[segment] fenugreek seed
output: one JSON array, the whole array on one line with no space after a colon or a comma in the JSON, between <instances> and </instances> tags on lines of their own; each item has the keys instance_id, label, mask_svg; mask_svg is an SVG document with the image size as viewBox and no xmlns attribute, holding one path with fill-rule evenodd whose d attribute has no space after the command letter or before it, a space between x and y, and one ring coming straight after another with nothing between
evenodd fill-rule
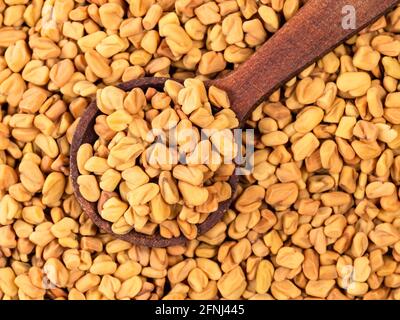
<instances>
[{"instance_id":1,"label":"fenugreek seed","mask_svg":"<svg viewBox=\"0 0 400 320\"><path fill-rule=\"evenodd\" d=\"M77 154L77 164L80 174L88 174L89 172L84 167L86 163L93 155L93 149L91 145L87 143L86 144L82 144L79 148Z\"/></svg>"},{"instance_id":2,"label":"fenugreek seed","mask_svg":"<svg viewBox=\"0 0 400 320\"><path fill-rule=\"evenodd\" d=\"M4 28L0 28L0 46L3 47L7 48L15 43L16 41L25 39L27 35L26 34L23 30L16 30L15 28L9 27L2 27Z\"/></svg>"},{"instance_id":3,"label":"fenugreek seed","mask_svg":"<svg viewBox=\"0 0 400 320\"><path fill-rule=\"evenodd\" d=\"M139 276L135 276L122 282L120 290L117 293L116 297L119 299L128 298L132 298L136 296L140 291L142 289L143 283L140 277Z\"/></svg>"},{"instance_id":4,"label":"fenugreek seed","mask_svg":"<svg viewBox=\"0 0 400 320\"><path fill-rule=\"evenodd\" d=\"M256 289L255 287L256 292L260 294L264 294L267 293L270 288L273 279L274 269L274 268L271 262L267 260L262 260L258 265L256 275Z\"/></svg>"},{"instance_id":5,"label":"fenugreek seed","mask_svg":"<svg viewBox=\"0 0 400 320\"><path fill-rule=\"evenodd\" d=\"M350 195L343 192L328 192L330 193L325 193L321 195L321 199L324 205L329 207L345 205L349 203L350 203L351 199Z\"/></svg>"},{"instance_id":6,"label":"fenugreek seed","mask_svg":"<svg viewBox=\"0 0 400 320\"><path fill-rule=\"evenodd\" d=\"M25 41L23 40L18 40L7 48L5 52L4 57L9 68L14 72L20 72L28 62L30 59L30 53L28 49L28 47Z\"/></svg>"},{"instance_id":7,"label":"fenugreek seed","mask_svg":"<svg viewBox=\"0 0 400 320\"><path fill-rule=\"evenodd\" d=\"M301 265L304 260L304 256L293 248L287 247L282 247L278 252L276 257L276 261L278 265L291 269L295 269Z\"/></svg>"},{"instance_id":8,"label":"fenugreek seed","mask_svg":"<svg viewBox=\"0 0 400 320\"><path fill-rule=\"evenodd\" d=\"M111 222L116 222L125 212L128 208L128 205L124 202L115 197L113 197L109 199L103 204L102 212L101 210L100 214L103 219L104 219Z\"/></svg>"},{"instance_id":9,"label":"fenugreek seed","mask_svg":"<svg viewBox=\"0 0 400 320\"><path fill-rule=\"evenodd\" d=\"M183 181L179 181L178 184L179 191L180 191L182 195L185 202L189 205L195 206L199 206L205 203L207 200L209 196L209 192L206 188L202 187L199 187Z\"/></svg>"},{"instance_id":10,"label":"fenugreek seed","mask_svg":"<svg viewBox=\"0 0 400 320\"><path fill-rule=\"evenodd\" d=\"M15 234L11 226L4 226L0 227L0 245L4 248L6 248L11 249L16 247L17 245Z\"/></svg>"},{"instance_id":11,"label":"fenugreek seed","mask_svg":"<svg viewBox=\"0 0 400 320\"><path fill-rule=\"evenodd\" d=\"M88 66L95 75L101 78L106 78L112 75L112 70L106 58L96 51L92 49L89 49L85 54L85 59L88 65Z\"/></svg>"},{"instance_id":12,"label":"fenugreek seed","mask_svg":"<svg viewBox=\"0 0 400 320\"><path fill-rule=\"evenodd\" d=\"M116 270L117 266L115 262L111 261L101 261L97 262L95 261L91 267L90 270L91 273L99 275L104 275L113 274Z\"/></svg>"},{"instance_id":13,"label":"fenugreek seed","mask_svg":"<svg viewBox=\"0 0 400 320\"><path fill-rule=\"evenodd\" d=\"M100 197L100 190L95 176L91 175L82 175L78 177L77 182L79 186L79 190L83 197L87 200L91 202L96 202Z\"/></svg>"},{"instance_id":14,"label":"fenugreek seed","mask_svg":"<svg viewBox=\"0 0 400 320\"><path fill-rule=\"evenodd\" d=\"M230 108L230 103L229 98L226 92L214 86L212 86L209 88L208 95L210 100L215 106L225 108Z\"/></svg>"},{"instance_id":15,"label":"fenugreek seed","mask_svg":"<svg viewBox=\"0 0 400 320\"><path fill-rule=\"evenodd\" d=\"M349 139L353 136L353 132L354 126L355 126L357 121L355 117L349 117L343 116L345 117L342 117L336 130L335 135L344 139Z\"/></svg>"},{"instance_id":16,"label":"fenugreek seed","mask_svg":"<svg viewBox=\"0 0 400 320\"><path fill-rule=\"evenodd\" d=\"M127 169L122 172L122 177L126 182L129 188L132 190L145 184L149 182L150 179L148 175L138 166L133 166L135 167L129 168Z\"/></svg>"},{"instance_id":17,"label":"fenugreek seed","mask_svg":"<svg viewBox=\"0 0 400 320\"><path fill-rule=\"evenodd\" d=\"M107 169L103 174L100 179L100 181L99 185L102 190L110 192L114 191L118 185L121 179L121 174L117 171L113 169Z\"/></svg>"},{"instance_id":18,"label":"fenugreek seed","mask_svg":"<svg viewBox=\"0 0 400 320\"><path fill-rule=\"evenodd\" d=\"M19 274L15 279L15 283L23 293L24 294L32 299L42 299L45 293L45 290L34 285L31 280L29 276L26 274Z\"/></svg>"},{"instance_id":19,"label":"fenugreek seed","mask_svg":"<svg viewBox=\"0 0 400 320\"><path fill-rule=\"evenodd\" d=\"M42 193L43 195L42 200L43 204L47 205L52 206L56 205L61 198L63 194L64 190L66 184L65 177L62 173L56 172L51 172L46 178L43 186Z\"/></svg>"},{"instance_id":20,"label":"fenugreek seed","mask_svg":"<svg viewBox=\"0 0 400 320\"><path fill-rule=\"evenodd\" d=\"M380 155L382 150L377 142L370 142L372 143L355 140L356 141L353 141L351 145L354 150L359 157L363 160L370 160L376 158Z\"/></svg>"},{"instance_id":21,"label":"fenugreek seed","mask_svg":"<svg viewBox=\"0 0 400 320\"><path fill-rule=\"evenodd\" d=\"M374 230L371 231L368 236L378 247L383 247L392 245L397 242L400 238L400 234L398 230L391 224L387 223L384 223L377 225Z\"/></svg>"},{"instance_id":22,"label":"fenugreek seed","mask_svg":"<svg viewBox=\"0 0 400 320\"><path fill-rule=\"evenodd\" d=\"M209 281L207 275L201 269L196 267L189 273L188 278L188 283L193 290L197 292L202 292L207 286Z\"/></svg>"},{"instance_id":23,"label":"fenugreek seed","mask_svg":"<svg viewBox=\"0 0 400 320\"><path fill-rule=\"evenodd\" d=\"M176 182L174 181L170 172L166 171L165 171L160 174L158 183L160 187L160 191L162 196L166 203L171 204L175 204L179 202L179 193Z\"/></svg>"},{"instance_id":24,"label":"fenugreek seed","mask_svg":"<svg viewBox=\"0 0 400 320\"><path fill-rule=\"evenodd\" d=\"M132 277L140 274L142 267L138 262L133 261L129 260L131 261L127 261L124 263L120 264L114 274L114 276L121 280L122 281L124 281Z\"/></svg>"},{"instance_id":25,"label":"fenugreek seed","mask_svg":"<svg viewBox=\"0 0 400 320\"><path fill-rule=\"evenodd\" d=\"M385 57L382 59L382 63L386 74L396 79L400 79L400 65L398 61L394 58L390 57Z\"/></svg>"},{"instance_id":26,"label":"fenugreek seed","mask_svg":"<svg viewBox=\"0 0 400 320\"><path fill-rule=\"evenodd\" d=\"M235 207L238 211L243 212L251 212L256 210L260 207L262 203L262 199L264 198L265 194L265 189L260 186L255 185L247 188L244 191L235 202Z\"/></svg>"},{"instance_id":27,"label":"fenugreek seed","mask_svg":"<svg viewBox=\"0 0 400 320\"><path fill-rule=\"evenodd\" d=\"M100 278L98 275L94 275L90 273L87 273L82 277L75 283L75 287L81 292L84 293L98 285L100 282Z\"/></svg>"},{"instance_id":28,"label":"fenugreek seed","mask_svg":"<svg viewBox=\"0 0 400 320\"><path fill-rule=\"evenodd\" d=\"M42 86L46 84L48 82L49 78L49 71L48 67L44 65L42 61L38 60L30 60L25 66L22 72L22 77L24 80L29 82L35 85Z\"/></svg>"},{"instance_id":29,"label":"fenugreek seed","mask_svg":"<svg viewBox=\"0 0 400 320\"><path fill-rule=\"evenodd\" d=\"M116 131L121 131L125 130L132 121L132 116L126 111L122 109L120 109L107 116L106 120L107 124L111 130Z\"/></svg>"},{"instance_id":30,"label":"fenugreek seed","mask_svg":"<svg viewBox=\"0 0 400 320\"><path fill-rule=\"evenodd\" d=\"M191 259L187 259L180 262L178 263L172 267L168 270L168 278L171 283L176 283L181 282L186 279L190 272L191 271L196 267L196 263L195 260Z\"/></svg>"},{"instance_id":31,"label":"fenugreek seed","mask_svg":"<svg viewBox=\"0 0 400 320\"><path fill-rule=\"evenodd\" d=\"M87 160L84 165L84 169L89 172L92 172L97 175L101 175L109 169L109 166L106 159L100 157L94 156L93 156Z\"/></svg>"},{"instance_id":32,"label":"fenugreek seed","mask_svg":"<svg viewBox=\"0 0 400 320\"><path fill-rule=\"evenodd\" d=\"M274 11L272 7L263 5L259 7L258 12L264 22L266 29L270 32L276 32L278 29L280 24L279 19L278 13ZM243 4L246 1L242 1Z\"/></svg>"},{"instance_id":33,"label":"fenugreek seed","mask_svg":"<svg viewBox=\"0 0 400 320\"><path fill-rule=\"evenodd\" d=\"M301 138L294 143L293 143L291 148L294 156L294 159L297 161L303 160L311 155L318 147L320 143L313 133L307 133Z\"/></svg>"},{"instance_id":34,"label":"fenugreek seed","mask_svg":"<svg viewBox=\"0 0 400 320\"><path fill-rule=\"evenodd\" d=\"M65 217L53 225L50 229L51 233L57 238L66 238L70 236L72 232L77 232L77 223L72 219L68 217Z\"/></svg>"},{"instance_id":35,"label":"fenugreek seed","mask_svg":"<svg viewBox=\"0 0 400 320\"><path fill-rule=\"evenodd\" d=\"M20 176L20 180L24 187L29 191L33 193L35 193L42 189L45 180L43 174L37 164L32 161L28 160L24 160L20 163L19 168Z\"/></svg>"},{"instance_id":36,"label":"fenugreek seed","mask_svg":"<svg viewBox=\"0 0 400 320\"><path fill-rule=\"evenodd\" d=\"M168 24L163 27L163 33L166 39L166 42L170 48L173 53L178 55L188 53L194 44L183 28L178 25L174 24Z\"/></svg>"},{"instance_id":37,"label":"fenugreek seed","mask_svg":"<svg viewBox=\"0 0 400 320\"><path fill-rule=\"evenodd\" d=\"M16 276L13 270L9 267L4 267L6 268L0 268L0 288L3 293L7 295L7 296L12 297L16 296L18 291L18 288L15 283L15 278Z\"/></svg>"},{"instance_id":38,"label":"fenugreek seed","mask_svg":"<svg viewBox=\"0 0 400 320\"><path fill-rule=\"evenodd\" d=\"M18 177L16 173L13 168L5 164L0 164L0 190L6 190L10 187L18 182Z\"/></svg>"},{"instance_id":39,"label":"fenugreek seed","mask_svg":"<svg viewBox=\"0 0 400 320\"><path fill-rule=\"evenodd\" d=\"M266 146L268 147L272 147L286 144L288 141L288 137L284 132L280 131L274 131L276 132L271 132L263 135L261 138L262 143Z\"/></svg>"},{"instance_id":40,"label":"fenugreek seed","mask_svg":"<svg viewBox=\"0 0 400 320\"><path fill-rule=\"evenodd\" d=\"M307 285L305 289L307 294L308 294L315 297L322 298L326 298L329 294L330 290L331 291L335 284L335 280L318 280L316 281L312 280L307 283Z\"/></svg>"},{"instance_id":41,"label":"fenugreek seed","mask_svg":"<svg viewBox=\"0 0 400 320\"><path fill-rule=\"evenodd\" d=\"M37 206L29 206L31 207L26 207L22 209L22 216L25 221L32 224L40 224L44 219L44 214L43 209Z\"/></svg>"},{"instance_id":42,"label":"fenugreek seed","mask_svg":"<svg viewBox=\"0 0 400 320\"><path fill-rule=\"evenodd\" d=\"M46 262L43 268L44 272L49 280L54 284L61 288L66 287L67 284L69 279L69 272L60 260L55 258L51 258L46 261Z\"/></svg>"},{"instance_id":43,"label":"fenugreek seed","mask_svg":"<svg viewBox=\"0 0 400 320\"><path fill-rule=\"evenodd\" d=\"M123 10L122 6L117 3L108 3L101 5L99 9L99 16L102 23L106 29L114 30L118 30L119 27L122 21L122 18L124 14L124 10Z\"/></svg>"},{"instance_id":44,"label":"fenugreek seed","mask_svg":"<svg viewBox=\"0 0 400 320\"><path fill-rule=\"evenodd\" d=\"M362 96L366 94L371 85L371 78L369 74L365 72L346 72L338 76L337 83L338 89L349 94L353 97L358 97Z\"/></svg>"},{"instance_id":45,"label":"fenugreek seed","mask_svg":"<svg viewBox=\"0 0 400 320\"><path fill-rule=\"evenodd\" d=\"M153 199L159 192L159 187L157 184L153 183L147 183L143 185L136 188L128 193L128 201L131 206L140 205L146 204L147 203Z\"/></svg>"},{"instance_id":46,"label":"fenugreek seed","mask_svg":"<svg viewBox=\"0 0 400 320\"><path fill-rule=\"evenodd\" d=\"M269 204L277 208L287 208L297 200L298 194L298 186L294 183L282 183L278 184L275 184L268 187L265 196L265 201Z\"/></svg>"},{"instance_id":47,"label":"fenugreek seed","mask_svg":"<svg viewBox=\"0 0 400 320\"><path fill-rule=\"evenodd\" d=\"M238 266L233 269L227 273L226 273L218 280L217 285L219 291L224 298L229 299L236 299L240 298L244 291L246 287L246 283L244 274L240 266Z\"/></svg>"},{"instance_id":48,"label":"fenugreek seed","mask_svg":"<svg viewBox=\"0 0 400 320\"><path fill-rule=\"evenodd\" d=\"M368 184L366 188L366 194L368 198L373 199L382 197L389 196L395 192L395 186L393 183L389 182L381 183L383 182L373 182L369 184Z\"/></svg>"},{"instance_id":49,"label":"fenugreek seed","mask_svg":"<svg viewBox=\"0 0 400 320\"><path fill-rule=\"evenodd\" d=\"M199 72L203 75L207 75L224 70L226 66L226 61L221 53L219 53L212 51L210 51L202 55L198 68Z\"/></svg>"},{"instance_id":50,"label":"fenugreek seed","mask_svg":"<svg viewBox=\"0 0 400 320\"><path fill-rule=\"evenodd\" d=\"M198 258L196 260L198 268L205 272L210 280L218 280L222 277L222 273L219 266L216 262L209 259L203 258Z\"/></svg>"},{"instance_id":51,"label":"fenugreek seed","mask_svg":"<svg viewBox=\"0 0 400 320\"><path fill-rule=\"evenodd\" d=\"M380 53L372 48L368 46L361 46L357 51L353 58L353 62L354 66L360 69L367 71L371 71L378 65L380 58Z\"/></svg>"},{"instance_id":52,"label":"fenugreek seed","mask_svg":"<svg viewBox=\"0 0 400 320\"><path fill-rule=\"evenodd\" d=\"M299 102L304 105L316 103L317 99L321 97L323 93L325 88L325 84L323 80L319 78L315 78L313 79L308 77L304 79L299 82L296 88L296 96Z\"/></svg>"},{"instance_id":53,"label":"fenugreek seed","mask_svg":"<svg viewBox=\"0 0 400 320\"><path fill-rule=\"evenodd\" d=\"M312 131L322 120L324 116L324 113L322 109L315 107L309 107L304 109L298 114L298 115L296 120L294 124L294 129L298 132L302 133L306 133Z\"/></svg>"},{"instance_id":54,"label":"fenugreek seed","mask_svg":"<svg viewBox=\"0 0 400 320\"><path fill-rule=\"evenodd\" d=\"M282 281L275 281L272 283L271 290L272 295L277 299L280 300L294 299L300 296L301 292L290 280L284 280Z\"/></svg>"}]
</instances>

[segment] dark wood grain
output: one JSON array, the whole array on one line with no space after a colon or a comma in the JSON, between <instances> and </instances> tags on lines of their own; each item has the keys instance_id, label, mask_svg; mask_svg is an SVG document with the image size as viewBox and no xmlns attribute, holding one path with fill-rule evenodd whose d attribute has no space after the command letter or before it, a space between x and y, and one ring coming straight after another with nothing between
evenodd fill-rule
<instances>
[{"instance_id":1,"label":"dark wood grain","mask_svg":"<svg viewBox=\"0 0 400 320\"><path fill-rule=\"evenodd\" d=\"M215 85L227 91L229 95L233 109L242 123L248 114L264 99L294 76L340 44L376 20L395 6L400 0L309 0L303 8L279 31L270 39L247 61L235 71L223 78L206 82L206 86ZM102 113L98 110L95 99L89 106L81 118L74 135L71 148L70 163L71 177L75 196L82 208L99 228L109 233L113 233L109 222L101 218L97 210L97 204L86 201L79 192L77 181L79 175L76 159L79 146L84 143L93 144L97 137L94 129L95 117ZM186 240L183 236L176 238L166 239L157 234L150 236L132 231L125 235L114 234L115 237L128 241L134 244L152 247L163 247L183 244ZM151 87L161 90L167 78L144 78L120 84L120 88L126 91L136 87L144 89ZM198 226L198 235L203 234L221 220L225 211L230 207L231 199L220 204L218 210L209 216L207 220ZM357 28L353 30L346 30L342 28L342 8L346 5L354 5L357 15ZM238 182L238 177L234 175L230 178L229 182L234 193Z\"/></svg>"},{"instance_id":2,"label":"dark wood grain","mask_svg":"<svg viewBox=\"0 0 400 320\"><path fill-rule=\"evenodd\" d=\"M248 60L241 65L236 71L223 78L212 81L212 83L228 92L233 109L239 118L243 120L253 108L277 89L303 70L346 40L373 22L396 6L400 1L396 0L309 0L299 12L291 19ZM342 12L343 6L352 5L356 11L356 30L346 30L342 28L342 20L345 15Z\"/></svg>"}]
</instances>

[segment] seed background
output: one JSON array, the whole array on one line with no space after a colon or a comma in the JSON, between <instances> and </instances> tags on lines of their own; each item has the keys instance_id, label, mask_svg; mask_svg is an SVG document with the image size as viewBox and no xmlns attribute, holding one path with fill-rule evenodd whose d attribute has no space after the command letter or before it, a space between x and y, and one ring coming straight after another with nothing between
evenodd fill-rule
<instances>
[{"instance_id":1,"label":"seed background","mask_svg":"<svg viewBox=\"0 0 400 320\"><path fill-rule=\"evenodd\" d=\"M186 0L77 1L67 0L0 0L0 298L5 299L293 299L313 298L334 299L400 299L400 224L398 190L400 179L400 94L397 87L400 74L399 7L291 80L254 111L247 125L257 130L255 170L252 175L242 179L236 201L223 220L207 233L183 247L152 249L134 246L100 233L82 211L74 197L68 175L69 150L73 134L80 117L98 88L145 76L168 76L182 79L196 76L203 79L221 76L244 61L302 7L299 0L236 0L220 1Z\"/></svg>"}]
</instances>

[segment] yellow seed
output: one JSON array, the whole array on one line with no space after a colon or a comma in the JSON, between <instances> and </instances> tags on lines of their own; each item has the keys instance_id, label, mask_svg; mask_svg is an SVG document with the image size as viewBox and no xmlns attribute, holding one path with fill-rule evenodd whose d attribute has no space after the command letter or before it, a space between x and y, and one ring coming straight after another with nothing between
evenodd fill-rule
<instances>
[{"instance_id":1,"label":"yellow seed","mask_svg":"<svg viewBox=\"0 0 400 320\"><path fill-rule=\"evenodd\" d=\"M147 183L134 189L128 193L128 201L131 206L140 205L145 204L152 200L159 192L159 187L157 184L153 183Z\"/></svg>"},{"instance_id":2,"label":"yellow seed","mask_svg":"<svg viewBox=\"0 0 400 320\"><path fill-rule=\"evenodd\" d=\"M5 164L0 164L0 190L6 190L10 187L18 182L18 177L16 173L13 168Z\"/></svg>"},{"instance_id":3,"label":"yellow seed","mask_svg":"<svg viewBox=\"0 0 400 320\"><path fill-rule=\"evenodd\" d=\"M103 25L106 29L114 30L118 30L119 27L122 21L122 18L124 14L124 10L123 10L122 6L117 3L106 3L102 5L101 5L99 9L99 13L100 19Z\"/></svg>"},{"instance_id":4,"label":"yellow seed","mask_svg":"<svg viewBox=\"0 0 400 320\"><path fill-rule=\"evenodd\" d=\"M384 183L380 182L376 181L378 182L373 182L367 185L366 190L366 194L368 198L372 199L379 198L387 196L389 196L395 192L396 188L394 184L390 182L386 182Z\"/></svg>"},{"instance_id":5,"label":"yellow seed","mask_svg":"<svg viewBox=\"0 0 400 320\"><path fill-rule=\"evenodd\" d=\"M9 267L3 267L5 268L0 268L0 288L2 292L4 292L7 296L12 297L16 296L18 291L18 288L15 283L15 276L16 278L14 271Z\"/></svg>"},{"instance_id":6,"label":"yellow seed","mask_svg":"<svg viewBox=\"0 0 400 320\"><path fill-rule=\"evenodd\" d=\"M101 217L106 220L112 222L116 222L125 212L128 208L128 205L124 202L120 200L116 197L113 197L109 199L103 204L103 208L100 213Z\"/></svg>"},{"instance_id":7,"label":"yellow seed","mask_svg":"<svg viewBox=\"0 0 400 320\"><path fill-rule=\"evenodd\" d=\"M261 138L262 143L266 146L268 147L272 147L286 144L288 141L289 140L287 135L284 132L280 131L275 131L263 135Z\"/></svg>"},{"instance_id":8,"label":"yellow seed","mask_svg":"<svg viewBox=\"0 0 400 320\"><path fill-rule=\"evenodd\" d=\"M313 133L308 133L294 143L292 145L292 150L294 157L295 160L298 161L303 160L311 155L318 147L320 143Z\"/></svg>"},{"instance_id":9,"label":"yellow seed","mask_svg":"<svg viewBox=\"0 0 400 320\"><path fill-rule=\"evenodd\" d=\"M335 280L318 280L316 281L312 280L307 283L307 285L305 289L307 294L315 297L322 298L322 299L327 297L334 286L335 284Z\"/></svg>"},{"instance_id":10,"label":"yellow seed","mask_svg":"<svg viewBox=\"0 0 400 320\"><path fill-rule=\"evenodd\" d=\"M389 57L385 57L382 59L382 63L386 74L396 79L400 79L400 63L394 58Z\"/></svg>"},{"instance_id":11,"label":"yellow seed","mask_svg":"<svg viewBox=\"0 0 400 320\"><path fill-rule=\"evenodd\" d=\"M69 272L60 260L56 258L51 258L46 261L46 262L43 268L45 273L47 277L51 282L52 283L62 288L67 286L69 278Z\"/></svg>"},{"instance_id":12,"label":"yellow seed","mask_svg":"<svg viewBox=\"0 0 400 320\"><path fill-rule=\"evenodd\" d=\"M325 84L323 80L319 78L315 78L313 79L308 77L304 79L299 82L296 88L296 96L299 102L304 105L308 104L312 104L316 102L318 98L320 98L321 97L323 93L325 88Z\"/></svg>"},{"instance_id":13,"label":"yellow seed","mask_svg":"<svg viewBox=\"0 0 400 320\"><path fill-rule=\"evenodd\" d=\"M337 83L338 89L349 94L353 97L358 97L362 96L366 94L371 85L371 78L369 74L365 72L346 72L338 76Z\"/></svg>"},{"instance_id":14,"label":"yellow seed","mask_svg":"<svg viewBox=\"0 0 400 320\"><path fill-rule=\"evenodd\" d=\"M88 66L95 75L101 78L105 78L111 76L112 72L112 70L110 66L109 65L108 60L99 53L93 49L89 49L85 54L85 59L88 65Z\"/></svg>"},{"instance_id":15,"label":"yellow seed","mask_svg":"<svg viewBox=\"0 0 400 320\"><path fill-rule=\"evenodd\" d=\"M189 183L183 181L179 181L178 184L179 191L180 191L182 195L185 202L189 205L195 206L199 206L203 204L207 201L209 194L208 190L206 188L193 185Z\"/></svg>"},{"instance_id":16,"label":"yellow seed","mask_svg":"<svg viewBox=\"0 0 400 320\"><path fill-rule=\"evenodd\" d=\"M392 245L400 239L400 232L392 225L388 223L383 223L378 225L377 225L374 230L371 231L368 236L375 244L379 247L389 246Z\"/></svg>"},{"instance_id":17,"label":"yellow seed","mask_svg":"<svg viewBox=\"0 0 400 320\"><path fill-rule=\"evenodd\" d=\"M259 264L257 269L256 276L256 287L255 289L257 293L262 294L266 293L269 289L273 280L274 268L271 262L267 260L261 260Z\"/></svg>"},{"instance_id":18,"label":"yellow seed","mask_svg":"<svg viewBox=\"0 0 400 320\"><path fill-rule=\"evenodd\" d=\"M4 57L9 68L14 72L20 72L28 62L30 59L30 53L28 49L28 47L25 41L23 40L18 40L7 48L4 54Z\"/></svg>"},{"instance_id":19,"label":"yellow seed","mask_svg":"<svg viewBox=\"0 0 400 320\"><path fill-rule=\"evenodd\" d=\"M111 115L107 116L106 120L107 124L111 130L116 131L121 131L125 130L132 121L132 116L126 111L122 109L121 109L112 113Z\"/></svg>"},{"instance_id":20,"label":"yellow seed","mask_svg":"<svg viewBox=\"0 0 400 320\"><path fill-rule=\"evenodd\" d=\"M353 62L354 66L360 69L367 71L371 71L379 64L380 56L379 52L376 51L372 48L368 46L361 46L357 51L353 58Z\"/></svg>"},{"instance_id":21,"label":"yellow seed","mask_svg":"<svg viewBox=\"0 0 400 320\"><path fill-rule=\"evenodd\" d=\"M96 202L100 197L100 190L95 176L91 175L82 175L78 177L77 182L79 186L79 191L84 198L88 201L92 202Z\"/></svg>"},{"instance_id":22,"label":"yellow seed","mask_svg":"<svg viewBox=\"0 0 400 320\"><path fill-rule=\"evenodd\" d=\"M312 131L322 120L324 116L324 114L323 110L317 107L307 107L302 110L298 115L295 122L294 123L294 129L298 132L302 133L306 133Z\"/></svg>"},{"instance_id":23,"label":"yellow seed","mask_svg":"<svg viewBox=\"0 0 400 320\"><path fill-rule=\"evenodd\" d=\"M143 283L142 282L141 278L139 276L135 276L122 282L120 290L118 291L116 295L118 299L127 298L132 298L136 296L140 291L142 288Z\"/></svg>"},{"instance_id":24,"label":"yellow seed","mask_svg":"<svg viewBox=\"0 0 400 320\"><path fill-rule=\"evenodd\" d=\"M275 281L272 283L271 290L272 295L277 299L280 300L294 299L300 296L301 292L290 280L284 280L282 281Z\"/></svg>"},{"instance_id":25,"label":"yellow seed","mask_svg":"<svg viewBox=\"0 0 400 320\"><path fill-rule=\"evenodd\" d=\"M278 252L276 257L276 261L279 266L285 267L291 269L295 269L301 265L304 260L304 256L301 252L297 251L293 248L289 247L282 247Z\"/></svg>"},{"instance_id":26,"label":"yellow seed","mask_svg":"<svg viewBox=\"0 0 400 320\"><path fill-rule=\"evenodd\" d=\"M224 298L229 299L236 299L240 298L244 291L246 287L246 283L244 274L241 268L238 266L233 269L224 275L218 280L217 285L219 291Z\"/></svg>"}]
</instances>

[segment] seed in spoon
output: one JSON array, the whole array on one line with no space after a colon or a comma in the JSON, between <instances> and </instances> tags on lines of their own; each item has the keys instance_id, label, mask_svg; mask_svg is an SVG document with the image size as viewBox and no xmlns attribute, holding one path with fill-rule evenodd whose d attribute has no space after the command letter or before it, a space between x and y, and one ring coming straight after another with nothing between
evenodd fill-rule
<instances>
[{"instance_id":1,"label":"seed in spoon","mask_svg":"<svg viewBox=\"0 0 400 320\"><path fill-rule=\"evenodd\" d=\"M103 114L97 116L94 128L98 138L92 145L93 152L85 152L88 148L87 144L81 146L78 152L79 180L90 181L99 186L101 195L93 197L87 184L82 183L79 187L80 192L87 201L94 202L108 195L100 207L99 215L111 224L112 231L117 234L126 234L133 230L146 235L153 235L158 231L163 238L174 238L182 235L189 239L194 239L197 235L197 225L205 221L209 215L217 210L219 203L230 198L232 194L229 177L223 173L234 168L233 160L237 155L239 149L231 129L237 127L239 122L234 113L229 110L230 102L226 92L212 85L207 91L203 82L197 79L188 79L182 84L172 80L166 80L163 92L149 87L146 92L139 88L135 88L127 92L111 85L97 91L97 105Z\"/></svg>"}]
</instances>

